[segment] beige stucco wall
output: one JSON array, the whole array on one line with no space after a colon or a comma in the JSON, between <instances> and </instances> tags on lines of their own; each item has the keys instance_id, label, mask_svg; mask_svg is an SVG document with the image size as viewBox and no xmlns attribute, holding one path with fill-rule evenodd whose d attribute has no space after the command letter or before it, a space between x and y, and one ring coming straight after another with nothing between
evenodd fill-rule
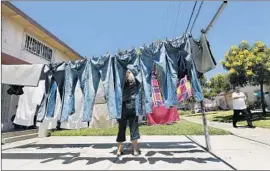
<instances>
[{"instance_id":1,"label":"beige stucco wall","mask_svg":"<svg viewBox=\"0 0 270 171\"><path fill-rule=\"evenodd\" d=\"M30 32L25 28L17 23L9 17L2 16L2 51L5 53L33 64L45 64L50 62L46 60L25 50L24 49L25 36L28 34L36 38L40 41L48 46L54 50L52 62L54 62L69 61L70 59L61 51L52 46L45 43L44 42L41 38L37 38L35 34Z\"/></svg>"},{"instance_id":2,"label":"beige stucco wall","mask_svg":"<svg viewBox=\"0 0 270 171\"><path fill-rule=\"evenodd\" d=\"M48 46L54 50L53 55L52 62L70 61L70 59L61 51L47 44L41 39L36 37L36 35L30 32L25 28L21 25L17 23L10 17L6 17L2 15L2 36L1 40L2 44L2 52L25 61L29 63L36 64L46 64L50 62L39 56L33 54L25 50L24 49L24 45L26 34L28 34L36 38L40 41ZM1 97L2 97L1 104L2 102L1 120L2 118L2 131L10 130L12 127L11 117L16 113L16 105L18 104L19 96L11 96L6 93L8 86L1 85L5 87L2 91Z\"/></svg>"}]
</instances>

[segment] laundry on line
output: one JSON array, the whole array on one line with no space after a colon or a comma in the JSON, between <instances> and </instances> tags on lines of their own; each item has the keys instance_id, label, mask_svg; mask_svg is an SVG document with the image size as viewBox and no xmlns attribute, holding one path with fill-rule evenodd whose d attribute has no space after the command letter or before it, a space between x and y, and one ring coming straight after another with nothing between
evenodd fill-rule
<instances>
[{"instance_id":1,"label":"laundry on line","mask_svg":"<svg viewBox=\"0 0 270 171\"><path fill-rule=\"evenodd\" d=\"M143 46L139 48L117 53L113 55L107 54L103 56L93 57L82 60L57 63L43 64L45 65L37 64L16 66L7 66L3 74L6 78L2 83L11 85L32 86L38 86L38 80L44 79L44 95L37 110L37 121L42 122L44 118L53 117L55 108L57 92L60 94L61 106L60 115L58 119L61 123L65 123L76 112L75 103L76 99L75 90L77 84L81 90L83 102L82 112L82 122L91 122L92 118L93 107L95 103L95 97L101 81L104 89L104 96L107 106L110 119L121 119L123 92L125 74L127 70L131 71L135 77L137 82L136 93L136 115L141 116L151 114L153 105L158 102L153 101L152 76L153 70L159 83L160 94L163 102L166 108L170 108L176 106L180 102L193 96L195 100L199 102L203 100L203 95L199 79L198 77L216 66L215 60L211 52L209 43L206 38L203 32L199 41L187 34L174 40L159 41ZM32 72L33 79L29 79L19 82L11 78L7 79L10 73L7 73L9 67L17 67L16 73L23 69L27 73L33 68L39 72ZM33 67L36 65L40 67Z\"/></svg>"}]
</instances>

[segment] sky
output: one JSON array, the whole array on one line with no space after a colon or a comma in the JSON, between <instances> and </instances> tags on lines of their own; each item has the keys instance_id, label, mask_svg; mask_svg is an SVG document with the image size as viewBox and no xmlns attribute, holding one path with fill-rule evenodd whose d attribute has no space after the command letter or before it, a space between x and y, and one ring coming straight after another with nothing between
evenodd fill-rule
<instances>
[{"instance_id":1,"label":"sky","mask_svg":"<svg viewBox=\"0 0 270 171\"><path fill-rule=\"evenodd\" d=\"M157 40L162 40L182 36L187 27L191 12L195 2L191 1L115 1L81 1L77 2L73 1L58 1L54 2L50 1L28 1L22 2L14 1L12 3L79 53L83 56L88 57L105 54L107 52L112 54L120 50L127 50L134 47L137 48L144 44L148 44ZM205 74L208 78L217 74L226 72L220 64L220 61L232 45L238 45L242 40L246 40L252 44L259 40L263 42L270 48L270 1L266 2L260 1L242 1L233 2L229 1L227 6L219 17L207 36L211 47L212 52L218 64L216 68ZM205 1L193 29L192 34L194 38L199 38L201 29L206 28L222 2L220 1ZM196 10L200 4L198 1Z\"/></svg>"}]
</instances>

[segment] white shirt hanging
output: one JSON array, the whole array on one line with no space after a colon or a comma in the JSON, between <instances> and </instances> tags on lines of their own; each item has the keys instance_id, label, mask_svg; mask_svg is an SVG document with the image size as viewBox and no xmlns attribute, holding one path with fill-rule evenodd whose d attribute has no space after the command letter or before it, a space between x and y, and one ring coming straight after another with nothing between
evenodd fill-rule
<instances>
[{"instance_id":1,"label":"white shirt hanging","mask_svg":"<svg viewBox=\"0 0 270 171\"><path fill-rule=\"evenodd\" d=\"M88 127L88 126L87 122L82 122L83 118L83 106L84 102L83 95L80 85L80 82L78 81L76 86L74 94L75 96L75 113L69 116L68 121L66 122L61 123L61 128L68 129L79 129Z\"/></svg>"},{"instance_id":2,"label":"white shirt hanging","mask_svg":"<svg viewBox=\"0 0 270 171\"><path fill-rule=\"evenodd\" d=\"M34 125L34 117L36 113L37 105L40 105L41 102L45 92L45 82L44 80L40 80L38 86L39 87L25 87L23 88L24 94L20 96L20 97L16 114L14 121L15 124L25 126L30 126Z\"/></svg>"}]
</instances>

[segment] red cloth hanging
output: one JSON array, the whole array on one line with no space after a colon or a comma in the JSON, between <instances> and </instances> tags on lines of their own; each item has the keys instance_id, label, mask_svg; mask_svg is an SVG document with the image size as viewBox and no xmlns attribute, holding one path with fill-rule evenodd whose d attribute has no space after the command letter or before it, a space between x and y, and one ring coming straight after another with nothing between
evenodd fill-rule
<instances>
[{"instance_id":1,"label":"red cloth hanging","mask_svg":"<svg viewBox=\"0 0 270 171\"><path fill-rule=\"evenodd\" d=\"M164 106L166 105L161 105L163 106L153 106L152 109L152 113L147 115L147 124L150 125L168 124L170 124L179 120L180 119L179 115L177 111L177 107L175 106L169 109Z\"/></svg>"},{"instance_id":2,"label":"red cloth hanging","mask_svg":"<svg viewBox=\"0 0 270 171\"><path fill-rule=\"evenodd\" d=\"M153 91L152 98L153 100L152 113L148 114L147 117L147 124L150 125L169 124L175 122L179 120L179 115L177 111L177 107L176 106L169 108L171 109L166 108L166 107L162 98L155 72L153 70L152 77L152 93Z\"/></svg>"}]
</instances>

